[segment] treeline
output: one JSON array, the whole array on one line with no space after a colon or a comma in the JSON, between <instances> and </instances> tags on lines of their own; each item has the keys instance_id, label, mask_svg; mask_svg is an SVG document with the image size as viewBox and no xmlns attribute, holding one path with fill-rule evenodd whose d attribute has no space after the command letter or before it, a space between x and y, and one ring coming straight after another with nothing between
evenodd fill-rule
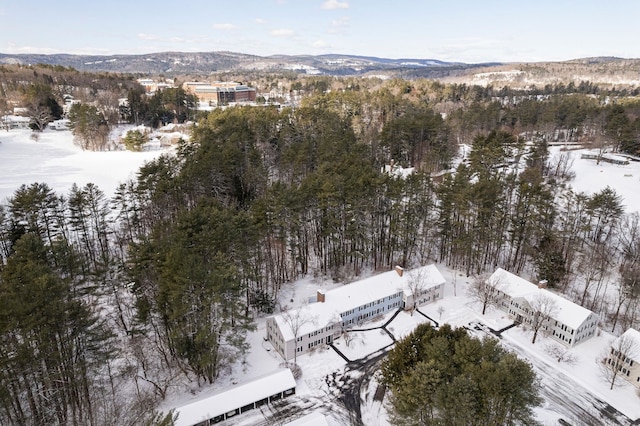
<instances>
[{"instance_id":1,"label":"treeline","mask_svg":"<svg viewBox=\"0 0 640 426\"><path fill-rule=\"evenodd\" d=\"M139 380L130 322L132 317L128 303L127 278L123 275L127 258L124 246L110 218L111 207L107 198L95 185L89 184L81 188L74 185L66 196L58 196L46 184L35 183L18 189L7 205L0 208L0 250L3 260L0 272L0 297L3 301L0 313L0 423L21 425L50 424L84 424L88 425L125 424L143 424L153 417L153 397L138 386L131 394L122 393L122 387L131 388ZM127 331L131 337L126 341L122 340Z\"/></svg>"},{"instance_id":2,"label":"treeline","mask_svg":"<svg viewBox=\"0 0 640 426\"><path fill-rule=\"evenodd\" d=\"M38 84L47 85L60 101L65 94L71 94L78 99L85 99L91 101L89 97L94 96L101 92L118 93L124 93L138 84L133 76L114 73L95 73L81 72L70 67L54 66L43 64L34 65L0 65L0 96L18 102L30 85Z\"/></svg>"},{"instance_id":3,"label":"treeline","mask_svg":"<svg viewBox=\"0 0 640 426\"><path fill-rule=\"evenodd\" d=\"M395 80L375 91L356 88L307 97L298 108L250 107L215 110L195 125L190 142L179 145L176 155L163 156L141 168L136 179L122 184L112 200L106 200L96 187L73 188L67 196L55 195L44 183L21 187L3 209L0 219L1 287L5 303L0 309L0 330L4 344L0 367L0 420L10 423L102 424L109 412L121 425L153 417L153 401L164 398L173 386L208 383L229 372L247 350L245 336L256 316L275 311L281 286L311 273L346 282L366 270L385 270L397 264L409 267L437 260L474 275L500 267L548 281L599 313L612 328L637 325L640 267L640 221L637 214L625 214L619 196L609 188L589 196L570 191L571 159L567 154L551 160L544 135L527 141L512 127L492 117L496 102L479 100L443 116L429 86ZM604 112L603 133L613 121L615 106L574 104L568 100L538 101L551 107ZM134 391L130 404L122 403L117 389L127 382ZM525 119L518 106L498 104L501 111L514 113L516 123ZM565 129L564 117L546 114L555 129ZM23 303L32 285L46 293ZM603 294L610 280L618 281L620 291ZM463 162L458 158L461 140L468 141ZM589 111L581 123L594 119Z\"/></svg>"},{"instance_id":4,"label":"treeline","mask_svg":"<svg viewBox=\"0 0 640 426\"><path fill-rule=\"evenodd\" d=\"M15 106L27 109L25 114L31 119L30 128L35 131L43 131L51 121L63 118L63 106L68 96L81 103L72 105L75 109L69 118L79 128L75 133L81 146L86 149L105 150L109 128L120 123L143 124L155 128L168 123L181 123L196 119L196 110L197 98L180 88L168 88L148 96L143 88L132 75L81 72L72 68L40 64L31 66L5 65L0 67L0 115L10 114Z\"/></svg>"}]
</instances>

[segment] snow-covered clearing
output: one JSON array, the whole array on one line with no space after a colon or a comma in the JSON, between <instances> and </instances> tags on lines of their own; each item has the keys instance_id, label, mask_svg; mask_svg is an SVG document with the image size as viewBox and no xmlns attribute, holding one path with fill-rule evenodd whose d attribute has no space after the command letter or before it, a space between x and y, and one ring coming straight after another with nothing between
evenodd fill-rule
<instances>
[{"instance_id":1,"label":"snow-covered clearing","mask_svg":"<svg viewBox=\"0 0 640 426\"><path fill-rule=\"evenodd\" d=\"M135 173L144 163L157 157L168 149L161 149L159 144L149 143L149 150L139 152L123 151L84 151L73 142L73 137L70 131L57 131L48 129L38 135L38 140L32 139L33 132L29 130L12 130L8 132L0 132L0 203L4 204L22 184L30 184L36 182L45 182L60 195L66 195L74 182L81 187L88 183L95 183L108 197L112 197L118 185L130 178L135 177Z\"/></svg>"},{"instance_id":2,"label":"snow-covered clearing","mask_svg":"<svg viewBox=\"0 0 640 426\"><path fill-rule=\"evenodd\" d=\"M0 133L0 203L4 203L22 183L45 182L60 194L66 194L74 181L80 186L92 181L111 197L119 183L133 176L140 166L165 151L130 152L126 151L98 152L83 151L74 144L70 131L44 131L38 141L31 140L31 131L15 130ZM502 343L530 361L541 378L545 404L536 410L539 420L547 425L555 425L560 417L574 424L584 424L583 416L593 416L602 424L627 424L602 418L599 413L605 402L632 419L640 419L640 400L633 388L623 380L619 380L620 386L612 390L601 376L596 360L614 336L604 333L570 350L576 359L575 363L558 362L545 350L552 340L541 337L535 345L530 344L530 333L517 326L503 334ZM377 388L375 374L359 372L331 349L324 348L298 358L297 362L302 370L302 376L297 382L297 394L287 399L289 404L298 408L291 413L292 419L313 412L324 413L330 425L348 424L351 420L343 389L357 380L365 380L361 390L361 422L367 425L388 425L384 404L374 398ZM256 319L257 329L249 334L250 349L246 361L235 365L232 373L219 379L215 386L206 388L178 388L163 406L163 410L177 407L225 388L272 371L282 363L282 359L265 340L265 316ZM640 211L640 162L622 166L580 159L580 151L574 151L573 169L577 176L572 185L576 191L592 193L611 185L621 196L628 211ZM497 330L510 323L503 312L493 310L482 316L479 308L466 297L467 278L459 274L453 280L453 272L441 265L437 265L447 281L444 299L419 309L440 323L446 322L456 326L468 326L469 322L480 321ZM356 332L348 347L342 338L335 344L352 361L379 354L379 350L392 343L389 335L379 329ZM330 289L340 284L309 278L282 289L281 304L296 306L314 296L318 288ZM405 337L418 323L429 321L417 312L412 315L402 312L386 328L397 338ZM265 413L255 410L234 418L234 424L247 425L266 424ZM365 327L374 327L385 322L386 318ZM551 153L557 154L560 149L554 148Z\"/></svg>"},{"instance_id":3,"label":"snow-covered clearing","mask_svg":"<svg viewBox=\"0 0 640 426\"><path fill-rule=\"evenodd\" d=\"M640 211L640 162L631 161L629 165L618 165L602 162L598 165L595 160L580 159L580 155L586 150L567 151L573 161L571 169L577 176L570 184L575 192L584 192L590 195L607 187L608 186L615 189L616 193L622 197L625 208L627 212ZM559 155L561 147L552 147L550 151L552 155Z\"/></svg>"}]
</instances>

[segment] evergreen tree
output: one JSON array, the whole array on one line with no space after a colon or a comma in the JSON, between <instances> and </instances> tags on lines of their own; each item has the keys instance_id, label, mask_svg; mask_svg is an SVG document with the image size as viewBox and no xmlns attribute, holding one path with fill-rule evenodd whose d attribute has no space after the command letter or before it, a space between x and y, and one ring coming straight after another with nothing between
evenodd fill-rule
<instances>
[{"instance_id":1,"label":"evergreen tree","mask_svg":"<svg viewBox=\"0 0 640 426\"><path fill-rule=\"evenodd\" d=\"M70 127L75 138L79 145L84 149L98 151L106 149L108 144L108 137L110 129L107 121L103 114L95 106L84 104L73 104L69 112Z\"/></svg>"},{"instance_id":2,"label":"evergreen tree","mask_svg":"<svg viewBox=\"0 0 640 426\"><path fill-rule=\"evenodd\" d=\"M138 130L129 130L123 140L123 142L126 148L131 151L141 151L144 144L148 141L148 137Z\"/></svg>"},{"instance_id":3,"label":"evergreen tree","mask_svg":"<svg viewBox=\"0 0 640 426\"><path fill-rule=\"evenodd\" d=\"M529 365L501 347L497 340L486 338L482 340L470 337L463 329L452 329L446 324L436 331L428 325L420 325L408 336L399 342L382 363L382 382L390 387L392 394L390 401L390 414L392 423L402 425L464 424L469 425L524 425L535 424L533 408L541 402L538 392L538 384L535 374Z\"/></svg>"},{"instance_id":4,"label":"evergreen tree","mask_svg":"<svg viewBox=\"0 0 640 426\"><path fill-rule=\"evenodd\" d=\"M4 301L0 310L0 333L3 348L0 352L0 381L5 392L0 393L0 418L11 424L38 424L47 423L64 424L95 424L92 391L94 377L105 362L109 353L109 335L85 301L79 298L70 284L57 273L46 248L38 236L31 232L23 235L16 243L14 249L0 275L0 297Z\"/></svg>"}]
</instances>

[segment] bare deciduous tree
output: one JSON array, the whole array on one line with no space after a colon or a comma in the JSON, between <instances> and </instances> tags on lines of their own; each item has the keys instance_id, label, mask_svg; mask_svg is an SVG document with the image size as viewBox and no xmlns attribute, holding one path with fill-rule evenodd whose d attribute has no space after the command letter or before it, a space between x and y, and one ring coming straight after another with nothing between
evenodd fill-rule
<instances>
[{"instance_id":1,"label":"bare deciduous tree","mask_svg":"<svg viewBox=\"0 0 640 426\"><path fill-rule=\"evenodd\" d=\"M482 314L484 315L488 306L497 304L500 299L500 290L503 286L503 281L499 278L495 278L491 280L489 274L482 274L475 277L472 281L467 291L469 296L476 301L482 304Z\"/></svg>"},{"instance_id":2,"label":"bare deciduous tree","mask_svg":"<svg viewBox=\"0 0 640 426\"><path fill-rule=\"evenodd\" d=\"M310 317L307 312L305 304L302 304L295 308L289 309L285 306L282 309L281 316L286 324L290 327L293 335L295 344L294 351L294 363L297 363L297 342L300 332L304 325L311 323L315 323L315 318Z\"/></svg>"},{"instance_id":3,"label":"bare deciduous tree","mask_svg":"<svg viewBox=\"0 0 640 426\"><path fill-rule=\"evenodd\" d=\"M541 292L534 296L529 302L532 311L531 320L531 327L533 330L532 344L534 345L539 331L557 311L557 306L555 301L551 295Z\"/></svg>"},{"instance_id":4,"label":"bare deciduous tree","mask_svg":"<svg viewBox=\"0 0 640 426\"><path fill-rule=\"evenodd\" d=\"M631 334L625 333L613 341L608 349L601 356L601 371L603 375L607 380L610 385L610 390L614 387L617 377L628 372L629 364L631 360L637 358L640 348L637 341Z\"/></svg>"},{"instance_id":5,"label":"bare deciduous tree","mask_svg":"<svg viewBox=\"0 0 640 426\"><path fill-rule=\"evenodd\" d=\"M426 273L425 268L420 268L409 271L407 274L407 287L411 294L411 305L409 309L412 316L417 307L420 296L424 293L427 288Z\"/></svg>"}]
</instances>

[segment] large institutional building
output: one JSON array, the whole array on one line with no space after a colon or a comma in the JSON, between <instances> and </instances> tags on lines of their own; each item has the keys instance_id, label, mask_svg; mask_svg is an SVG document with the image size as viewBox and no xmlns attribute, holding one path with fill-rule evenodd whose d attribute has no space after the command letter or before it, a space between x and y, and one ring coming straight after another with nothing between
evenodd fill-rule
<instances>
[{"instance_id":1,"label":"large institutional building","mask_svg":"<svg viewBox=\"0 0 640 426\"><path fill-rule=\"evenodd\" d=\"M267 339L286 361L292 359L297 355L302 355L322 345L329 345L342 334L343 330L356 326L401 308L411 309L415 306L432 302L443 297L445 280L434 264L405 272L402 267L324 292L319 290L315 302L268 318L266 325Z\"/></svg>"},{"instance_id":2,"label":"large institutional building","mask_svg":"<svg viewBox=\"0 0 640 426\"><path fill-rule=\"evenodd\" d=\"M205 82L186 82L182 85L184 90L196 96L200 102L208 102L217 105L227 105L231 103L254 102L256 99L256 89L237 82L217 82L213 83Z\"/></svg>"}]
</instances>

